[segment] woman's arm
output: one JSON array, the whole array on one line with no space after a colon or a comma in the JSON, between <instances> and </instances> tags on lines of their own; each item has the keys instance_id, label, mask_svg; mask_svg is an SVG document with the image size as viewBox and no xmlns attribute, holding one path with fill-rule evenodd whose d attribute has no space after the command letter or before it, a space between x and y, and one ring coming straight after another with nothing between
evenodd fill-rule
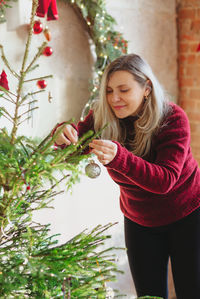
<instances>
[{"instance_id":1,"label":"woman's arm","mask_svg":"<svg viewBox=\"0 0 200 299\"><path fill-rule=\"evenodd\" d=\"M114 142L117 146L117 151L115 156L109 163L105 165L110 171L114 170L115 172L114 176L117 182L130 185L132 183L146 190L154 193L163 194L167 193L171 190L178 180L180 176L190 148L190 129L188 120L186 115L180 108L176 108L176 110L168 119L168 123L157 136L155 146L156 158L153 164L135 155L122 146L118 142ZM104 148L98 148L99 151L105 152Z\"/></svg>"},{"instance_id":2,"label":"woman's arm","mask_svg":"<svg viewBox=\"0 0 200 299\"><path fill-rule=\"evenodd\" d=\"M79 136L80 137L89 130L92 129L93 129L93 113L91 109L88 114L83 121L79 121L78 125L77 126L74 124L66 124L63 129L57 137L55 141L56 145L58 146L65 147L71 144L71 143L76 144L78 140ZM60 126L64 124L64 122L63 122L59 124L53 129L52 134L53 135L56 133Z\"/></svg>"}]
</instances>

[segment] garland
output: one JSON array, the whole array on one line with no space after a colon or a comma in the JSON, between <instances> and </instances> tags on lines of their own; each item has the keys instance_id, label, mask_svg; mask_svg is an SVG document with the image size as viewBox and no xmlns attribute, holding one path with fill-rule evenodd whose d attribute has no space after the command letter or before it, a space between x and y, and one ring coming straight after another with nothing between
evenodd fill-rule
<instances>
[{"instance_id":1,"label":"garland","mask_svg":"<svg viewBox=\"0 0 200 299\"><path fill-rule=\"evenodd\" d=\"M121 33L114 30L114 25L116 25L116 21L112 16L107 13L106 9L105 0L62 0L71 5L77 15L82 23L85 29L88 33L90 38L93 42L95 46L96 58L96 62L94 66L94 74L93 78L90 82L90 96L89 100L84 109L82 116L86 115L90 107L91 103L97 96L101 78L105 68L111 61L120 56L127 53L128 42L123 37ZM5 8L9 7L8 2L18 0L0 0L0 16L1 22L5 22Z\"/></svg>"},{"instance_id":2,"label":"garland","mask_svg":"<svg viewBox=\"0 0 200 299\"><path fill-rule=\"evenodd\" d=\"M8 8L12 6L8 4L11 2L15 2L18 0L0 0L0 23L4 23L6 21L5 12L6 8Z\"/></svg>"}]
</instances>

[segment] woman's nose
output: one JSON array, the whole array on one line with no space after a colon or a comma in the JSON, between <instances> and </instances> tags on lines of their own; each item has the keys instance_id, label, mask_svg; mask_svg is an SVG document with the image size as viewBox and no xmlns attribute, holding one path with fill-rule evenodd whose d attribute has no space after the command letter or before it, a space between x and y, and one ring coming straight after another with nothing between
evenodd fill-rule
<instances>
[{"instance_id":1,"label":"woman's nose","mask_svg":"<svg viewBox=\"0 0 200 299\"><path fill-rule=\"evenodd\" d=\"M116 102L120 100L119 94L115 92L116 93L113 92L112 98L112 102Z\"/></svg>"}]
</instances>

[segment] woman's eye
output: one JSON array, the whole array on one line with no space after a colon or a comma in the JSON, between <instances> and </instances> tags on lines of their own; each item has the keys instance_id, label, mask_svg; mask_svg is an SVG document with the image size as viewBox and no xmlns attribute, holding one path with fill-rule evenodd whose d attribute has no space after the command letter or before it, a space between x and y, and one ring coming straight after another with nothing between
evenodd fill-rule
<instances>
[{"instance_id":1,"label":"woman's eye","mask_svg":"<svg viewBox=\"0 0 200 299\"><path fill-rule=\"evenodd\" d=\"M112 93L112 90L106 90L107 95L108 94Z\"/></svg>"},{"instance_id":2,"label":"woman's eye","mask_svg":"<svg viewBox=\"0 0 200 299\"><path fill-rule=\"evenodd\" d=\"M128 92L130 90L128 89L124 89L119 91L123 92Z\"/></svg>"}]
</instances>

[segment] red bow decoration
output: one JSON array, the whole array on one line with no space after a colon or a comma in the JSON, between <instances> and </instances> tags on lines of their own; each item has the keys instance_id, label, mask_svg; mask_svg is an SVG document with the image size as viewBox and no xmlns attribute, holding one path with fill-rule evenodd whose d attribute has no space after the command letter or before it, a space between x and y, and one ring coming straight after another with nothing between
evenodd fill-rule
<instances>
[{"instance_id":1,"label":"red bow decoration","mask_svg":"<svg viewBox=\"0 0 200 299\"><path fill-rule=\"evenodd\" d=\"M38 6L36 11L36 15L40 17L45 17L46 14L47 16L47 20L56 20L58 19L58 15L57 8L56 0L39 0L38 2Z\"/></svg>"},{"instance_id":2,"label":"red bow decoration","mask_svg":"<svg viewBox=\"0 0 200 299\"><path fill-rule=\"evenodd\" d=\"M9 90L8 82L7 77L7 76L4 70L3 70L0 76L0 86L1 86L7 90Z\"/></svg>"}]
</instances>

